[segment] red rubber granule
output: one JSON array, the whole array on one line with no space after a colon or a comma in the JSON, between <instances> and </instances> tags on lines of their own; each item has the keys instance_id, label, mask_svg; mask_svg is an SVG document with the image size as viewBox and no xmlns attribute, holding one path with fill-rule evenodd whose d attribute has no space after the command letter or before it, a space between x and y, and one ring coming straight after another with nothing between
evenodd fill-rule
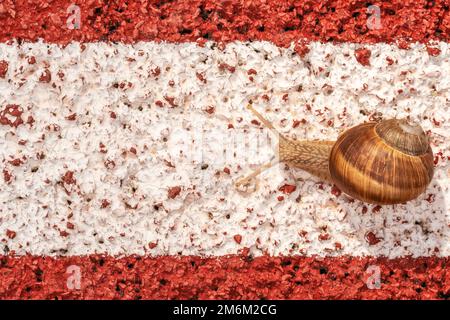
<instances>
[{"instance_id":1,"label":"red rubber granule","mask_svg":"<svg viewBox=\"0 0 450 320\"><path fill-rule=\"evenodd\" d=\"M368 49L362 48L358 48L360 49L355 50L355 56L357 60L361 65L366 66L370 66L370 61L371 51Z\"/></svg>"},{"instance_id":2,"label":"red rubber granule","mask_svg":"<svg viewBox=\"0 0 450 320\"><path fill-rule=\"evenodd\" d=\"M168 193L168 197L171 199L173 199L179 195L181 191L181 187L179 186L176 186L169 188Z\"/></svg>"},{"instance_id":3,"label":"red rubber granule","mask_svg":"<svg viewBox=\"0 0 450 320\"><path fill-rule=\"evenodd\" d=\"M367 232L365 236L366 240L369 244L370 246L375 245L381 241L381 239L376 236L373 232Z\"/></svg>"},{"instance_id":4,"label":"red rubber granule","mask_svg":"<svg viewBox=\"0 0 450 320\"><path fill-rule=\"evenodd\" d=\"M3 80L6 76L6 74L8 70L8 62L4 61L6 60L1 60L0 63L0 78L3 78Z\"/></svg>"},{"instance_id":5,"label":"red rubber granule","mask_svg":"<svg viewBox=\"0 0 450 320\"><path fill-rule=\"evenodd\" d=\"M296 186L294 185L293 185L286 184L282 186L279 188L279 192L280 191L286 194L290 194L294 192L296 190Z\"/></svg>"},{"instance_id":6,"label":"red rubber granule","mask_svg":"<svg viewBox=\"0 0 450 320\"><path fill-rule=\"evenodd\" d=\"M51 74L49 70L47 69L45 69L43 73L41 75L39 79L39 81L45 83L49 83L51 80Z\"/></svg>"}]
</instances>

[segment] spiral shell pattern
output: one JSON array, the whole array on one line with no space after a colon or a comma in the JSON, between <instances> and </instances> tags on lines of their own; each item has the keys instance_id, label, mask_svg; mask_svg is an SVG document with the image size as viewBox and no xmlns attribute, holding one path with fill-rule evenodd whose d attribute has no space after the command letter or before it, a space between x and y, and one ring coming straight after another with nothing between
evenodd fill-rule
<instances>
[{"instance_id":1,"label":"spiral shell pattern","mask_svg":"<svg viewBox=\"0 0 450 320\"><path fill-rule=\"evenodd\" d=\"M372 122L359 125L348 130L339 137L331 151L329 165L330 174L334 183L345 193L355 198L365 202L384 205L402 203L413 199L423 193L433 177L433 154L427 138L420 126L408 123L404 120L391 119L377 123Z\"/></svg>"}]
</instances>

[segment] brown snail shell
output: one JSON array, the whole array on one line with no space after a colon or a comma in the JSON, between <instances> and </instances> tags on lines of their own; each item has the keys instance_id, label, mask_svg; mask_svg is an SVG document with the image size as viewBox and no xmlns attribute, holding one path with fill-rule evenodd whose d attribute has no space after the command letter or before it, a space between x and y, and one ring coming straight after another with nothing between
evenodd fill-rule
<instances>
[{"instance_id":1,"label":"brown snail shell","mask_svg":"<svg viewBox=\"0 0 450 320\"><path fill-rule=\"evenodd\" d=\"M329 170L332 181L345 193L353 197L366 202L380 204L392 204L405 202L415 198L425 191L433 176L433 154L426 135L420 127L403 120L392 119L382 121L378 123L365 123L352 128L343 133L338 139L331 150L329 161Z\"/></svg>"},{"instance_id":2,"label":"brown snail shell","mask_svg":"<svg viewBox=\"0 0 450 320\"><path fill-rule=\"evenodd\" d=\"M425 191L432 179L434 170L433 155L428 138L420 126L403 119L391 119L378 122L371 122L358 125L347 130L339 136L336 142L330 141L301 141L291 140L280 135L279 150L279 161L287 163L294 167L302 169L334 184L345 193L362 201L381 205L402 203L414 199ZM254 113L267 127L279 134L269 122L249 105L248 109ZM240 180L236 185L243 184L261 172L260 168L248 177ZM269 168L272 163L264 165L264 169Z\"/></svg>"}]
</instances>

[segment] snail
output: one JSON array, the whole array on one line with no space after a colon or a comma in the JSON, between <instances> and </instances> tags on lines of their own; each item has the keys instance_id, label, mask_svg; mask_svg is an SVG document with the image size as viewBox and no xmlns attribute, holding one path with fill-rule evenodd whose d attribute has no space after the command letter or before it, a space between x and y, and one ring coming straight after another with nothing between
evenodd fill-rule
<instances>
[{"instance_id":1,"label":"snail","mask_svg":"<svg viewBox=\"0 0 450 320\"><path fill-rule=\"evenodd\" d=\"M278 162L282 162L305 171L337 186L341 191L354 198L364 202L382 205L403 203L416 198L423 193L432 179L434 169L433 154L428 139L421 126L405 119L393 119L364 123L353 127L343 132L336 141L304 141L290 140L279 133L268 120L255 110L250 102L247 107L263 124L279 136L279 147L278 159L263 165L248 176L236 181L236 187L247 185L249 181Z\"/></svg>"}]
</instances>

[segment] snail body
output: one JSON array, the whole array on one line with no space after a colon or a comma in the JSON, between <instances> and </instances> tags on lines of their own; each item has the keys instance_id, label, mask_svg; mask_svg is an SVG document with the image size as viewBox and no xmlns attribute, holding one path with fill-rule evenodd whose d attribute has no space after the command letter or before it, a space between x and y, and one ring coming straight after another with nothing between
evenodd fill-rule
<instances>
[{"instance_id":1,"label":"snail body","mask_svg":"<svg viewBox=\"0 0 450 320\"><path fill-rule=\"evenodd\" d=\"M433 159L433 154L427 137L420 126L409 122L404 119L391 119L378 122L370 122L358 125L347 130L340 135L336 141L303 141L291 140L279 134L279 155L278 161L287 163L292 166L306 171L322 179L334 184L343 192L354 198L365 202L383 205L402 203L414 199L424 192L432 179L434 166ZM278 133L269 122L249 105L248 107L266 126ZM241 184L249 179L245 178L237 183Z\"/></svg>"}]
</instances>

